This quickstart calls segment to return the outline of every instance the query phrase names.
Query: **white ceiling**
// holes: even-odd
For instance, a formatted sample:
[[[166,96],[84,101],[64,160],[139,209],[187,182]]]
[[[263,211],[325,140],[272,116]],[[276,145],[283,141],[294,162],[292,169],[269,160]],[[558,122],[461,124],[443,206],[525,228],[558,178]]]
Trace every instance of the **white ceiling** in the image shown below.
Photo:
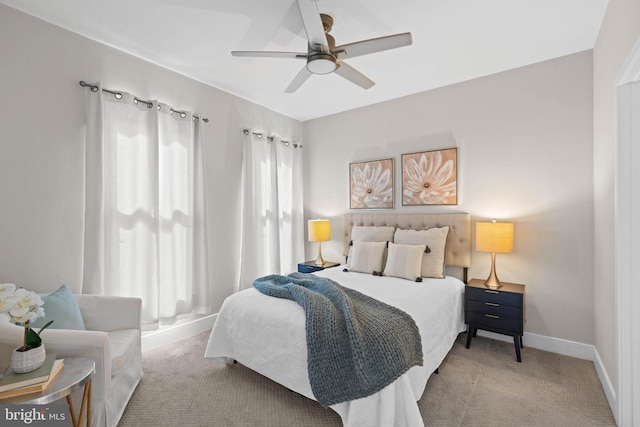
[[[372,89],[364,90],[335,75],[313,75],[295,94],[285,94],[284,89],[304,65],[304,61],[293,59],[256,58],[237,58],[230,55],[230,50],[306,51],[307,42],[295,0],[0,0],[0,2],[60,26],[300,120],[307,120],[451,84],[593,48],[608,0],[346,0],[317,0],[318,10],[334,17],[333,35],[337,45],[408,31],[412,33],[414,45],[351,59],[346,61],[377,83]]]

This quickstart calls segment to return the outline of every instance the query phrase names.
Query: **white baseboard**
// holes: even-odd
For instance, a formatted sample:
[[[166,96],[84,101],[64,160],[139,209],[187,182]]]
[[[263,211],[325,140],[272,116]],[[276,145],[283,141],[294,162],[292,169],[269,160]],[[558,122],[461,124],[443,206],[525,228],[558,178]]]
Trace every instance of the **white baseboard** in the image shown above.
[[[562,339],[524,332],[523,343],[525,347],[530,347],[545,351],[556,353],[585,360],[594,361],[594,347],[590,345]],[[511,336],[499,334],[487,331],[478,330],[477,334],[492,339],[508,342],[514,342]]]
[[[615,389],[604,367],[604,365],[596,348],[594,346],[594,358],[593,362],[597,373],[601,383],[614,417],[618,424],[618,409],[617,394]]]
[[[154,349],[162,346],[200,333],[212,328],[214,322],[217,315],[217,314],[208,315],[192,320],[182,322],[178,324],[164,327],[154,331],[143,332],[142,337],[142,352]]]
[[[617,401],[616,392],[607,373],[599,354],[596,348],[592,345],[556,338],[524,332],[523,341],[524,346],[590,361],[593,362],[599,379],[601,383],[614,417],[617,419]],[[482,330],[477,330],[478,335],[497,340],[513,343],[513,337]]]

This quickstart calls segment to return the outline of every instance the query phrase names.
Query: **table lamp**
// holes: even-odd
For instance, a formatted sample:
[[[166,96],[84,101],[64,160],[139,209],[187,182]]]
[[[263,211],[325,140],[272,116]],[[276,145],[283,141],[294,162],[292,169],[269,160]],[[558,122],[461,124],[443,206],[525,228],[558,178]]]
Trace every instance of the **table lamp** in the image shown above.
[[[495,267],[495,263],[496,253],[511,253],[513,249],[513,223],[501,222],[494,220],[491,222],[480,222],[476,223],[476,251],[491,252],[491,272],[488,278],[483,284],[492,289],[497,289],[502,286],[496,274]]]
[[[321,248],[321,242],[330,240],[330,220],[317,219],[315,220],[308,220],[308,240],[312,242],[318,242],[318,255],[316,260],[315,265],[320,266],[324,266],[324,261],[322,257]]]

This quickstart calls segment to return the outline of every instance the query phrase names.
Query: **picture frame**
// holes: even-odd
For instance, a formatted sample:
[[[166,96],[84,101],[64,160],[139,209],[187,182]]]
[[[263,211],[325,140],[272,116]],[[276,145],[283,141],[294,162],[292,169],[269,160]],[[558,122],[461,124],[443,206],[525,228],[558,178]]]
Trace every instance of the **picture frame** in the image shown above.
[[[384,159],[350,163],[349,168],[350,202],[350,209],[394,209],[394,165],[393,158]]]
[[[402,206],[445,205],[457,205],[457,148],[448,148],[421,152],[402,154]]]

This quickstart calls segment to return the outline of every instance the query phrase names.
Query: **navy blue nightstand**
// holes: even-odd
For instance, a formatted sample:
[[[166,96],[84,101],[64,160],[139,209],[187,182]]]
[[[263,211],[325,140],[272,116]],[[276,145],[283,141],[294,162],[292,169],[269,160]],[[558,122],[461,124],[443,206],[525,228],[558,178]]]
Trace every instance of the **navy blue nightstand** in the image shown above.
[[[523,330],[526,319],[525,312],[525,285],[502,282],[502,286],[498,289],[491,289],[485,286],[483,280],[473,278],[465,287],[465,321],[468,325],[467,334],[466,348],[470,347],[472,337],[476,335],[477,328],[493,332],[513,336],[517,362],[521,362],[521,354],[520,350],[523,346]]]
[[[310,273],[323,270],[327,268],[333,268],[341,264],[334,262],[326,262],[320,266],[315,264],[315,260],[312,261],[307,261],[302,263],[298,263],[298,272],[303,273]]]

